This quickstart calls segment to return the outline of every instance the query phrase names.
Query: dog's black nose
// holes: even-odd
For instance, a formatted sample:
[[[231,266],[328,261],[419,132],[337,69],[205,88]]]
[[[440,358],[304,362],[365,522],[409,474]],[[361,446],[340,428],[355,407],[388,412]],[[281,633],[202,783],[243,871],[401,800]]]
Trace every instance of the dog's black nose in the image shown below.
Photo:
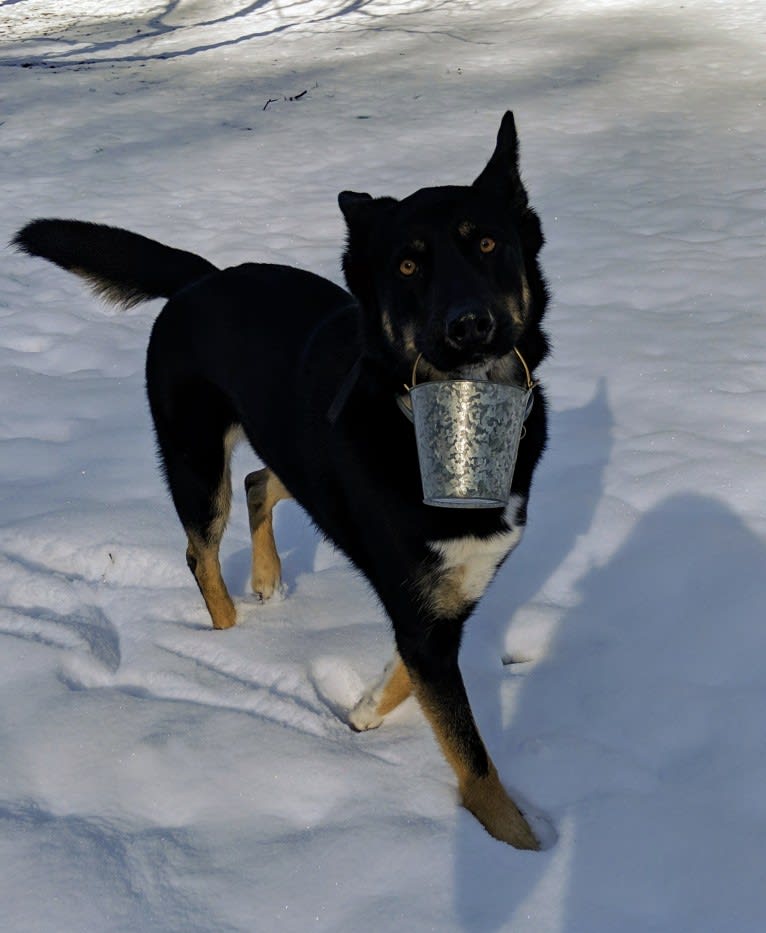
[[[495,321],[489,310],[485,308],[474,306],[460,306],[450,310],[447,314],[445,328],[446,342],[456,349],[464,350],[480,348],[490,343],[495,331]]]

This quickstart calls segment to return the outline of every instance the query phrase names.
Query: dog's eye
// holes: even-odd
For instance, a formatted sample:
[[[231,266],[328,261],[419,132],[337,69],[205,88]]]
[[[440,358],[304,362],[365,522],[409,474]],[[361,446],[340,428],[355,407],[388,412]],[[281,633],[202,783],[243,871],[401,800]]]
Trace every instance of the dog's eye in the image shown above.
[[[411,259],[403,259],[399,266],[399,270],[402,275],[406,277],[410,277],[415,274],[418,268],[417,263]]]
[[[491,253],[495,250],[496,246],[496,242],[493,238],[489,237],[483,237],[479,243],[480,251],[485,254]]]

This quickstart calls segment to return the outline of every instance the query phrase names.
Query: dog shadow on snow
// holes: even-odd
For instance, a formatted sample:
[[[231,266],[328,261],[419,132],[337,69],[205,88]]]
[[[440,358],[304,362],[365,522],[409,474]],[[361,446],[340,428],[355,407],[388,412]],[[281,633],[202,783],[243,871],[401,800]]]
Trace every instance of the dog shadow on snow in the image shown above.
[[[732,751],[758,761],[750,718],[726,724],[727,739],[705,747],[708,769],[681,776],[695,800],[684,813],[683,797],[666,773],[683,754],[685,727],[674,725],[652,740],[657,723],[698,723],[711,692],[691,685],[756,681],[766,689],[761,660],[766,652],[766,631],[755,614],[766,602],[766,549],[744,522],[721,501],[693,493],[673,495],[642,515],[608,563],[588,569],[577,586],[578,601],[558,622],[540,663],[501,665],[500,658],[514,638],[514,614],[522,634],[524,611],[589,530],[603,496],[605,467],[611,459],[613,419],[603,381],[583,407],[551,413],[551,444],[537,476],[530,503],[529,527],[523,542],[499,574],[467,626],[461,664],[479,727],[511,792],[520,785],[532,811],[550,817],[561,838],[543,853],[521,853],[488,838],[467,811],[456,812],[454,876],[450,885],[454,923],[468,933],[554,928],[563,933],[579,933],[590,928],[600,893],[635,885],[634,905],[646,902],[646,891],[664,888],[656,852],[663,850],[663,873],[677,871],[673,884],[680,887],[676,910],[699,896],[682,886],[693,876],[714,875],[720,903],[760,903],[758,865],[717,873],[709,838],[726,838],[731,810],[726,784],[709,776],[732,771],[725,757]],[[284,509],[277,532],[288,587],[315,569],[322,544],[300,509]],[[225,570],[234,587],[248,575],[249,550],[233,553]],[[502,708],[507,681],[518,677],[519,688],[512,711]],[[590,800],[587,826],[577,824],[578,800]],[[667,929],[684,926],[684,915],[669,916]],[[648,792],[630,794],[634,782],[650,782]],[[687,869],[691,856],[700,862],[697,873]],[[693,818],[703,798],[705,819]]]
[[[762,661],[766,648],[762,611],[766,601],[766,546],[724,502],[694,492],[673,494],[645,513],[607,564],[590,568],[577,586],[579,602],[564,614],[540,664],[525,673],[511,666],[496,675],[497,690],[487,689],[487,675],[471,693],[478,721],[507,785],[514,787],[514,759],[533,813],[548,800],[561,802],[560,840],[543,853],[519,853],[481,840],[468,814],[460,814],[454,880],[454,914],[461,928],[472,933],[553,928],[562,933],[580,933],[593,927],[595,916],[634,912],[632,929],[646,929],[659,909],[669,930],[687,926],[692,904],[716,920],[707,929],[726,928],[725,904],[763,904],[761,872],[756,861],[709,843],[753,834],[747,811],[734,805],[746,773],[761,774],[764,765],[756,696],[766,690]],[[542,503],[532,495],[528,536],[470,622],[502,646],[512,614],[533,596],[590,525],[610,452],[612,419],[602,387],[586,407],[552,417],[556,446],[583,445],[582,466],[572,465],[568,454],[558,476],[555,449],[549,451],[550,469],[537,480]],[[508,722],[502,722],[500,691],[504,676],[525,678]],[[587,801],[587,825],[576,820],[577,801]],[[620,890],[622,907],[615,906],[608,893]],[[487,655],[486,643],[465,647]],[[660,900],[649,904],[647,891]]]

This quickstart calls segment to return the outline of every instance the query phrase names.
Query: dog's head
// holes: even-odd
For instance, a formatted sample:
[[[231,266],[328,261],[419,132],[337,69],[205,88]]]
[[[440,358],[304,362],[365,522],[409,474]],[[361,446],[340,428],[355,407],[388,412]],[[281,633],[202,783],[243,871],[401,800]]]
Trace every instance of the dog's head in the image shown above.
[[[493,156],[472,185],[425,188],[400,201],[345,191],[338,198],[349,231],[343,266],[348,286],[360,302],[367,353],[384,358],[401,376],[422,353],[421,373],[435,379],[471,375],[503,381],[512,379],[516,367],[513,351],[532,330],[545,342],[537,327],[545,307],[546,291],[536,258],[544,241],[538,217],[530,207],[518,170],[518,142],[513,116],[509,111],[502,120]]]

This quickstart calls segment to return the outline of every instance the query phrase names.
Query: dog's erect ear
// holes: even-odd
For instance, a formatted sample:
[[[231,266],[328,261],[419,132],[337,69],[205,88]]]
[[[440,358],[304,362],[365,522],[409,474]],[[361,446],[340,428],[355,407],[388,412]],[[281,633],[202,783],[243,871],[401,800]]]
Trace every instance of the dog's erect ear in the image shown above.
[[[519,175],[519,155],[518,138],[512,111],[507,111],[504,115],[498,133],[496,147],[487,165],[473,183],[474,187],[493,190],[499,193],[508,193],[516,205],[523,207],[527,206],[527,195]]]

